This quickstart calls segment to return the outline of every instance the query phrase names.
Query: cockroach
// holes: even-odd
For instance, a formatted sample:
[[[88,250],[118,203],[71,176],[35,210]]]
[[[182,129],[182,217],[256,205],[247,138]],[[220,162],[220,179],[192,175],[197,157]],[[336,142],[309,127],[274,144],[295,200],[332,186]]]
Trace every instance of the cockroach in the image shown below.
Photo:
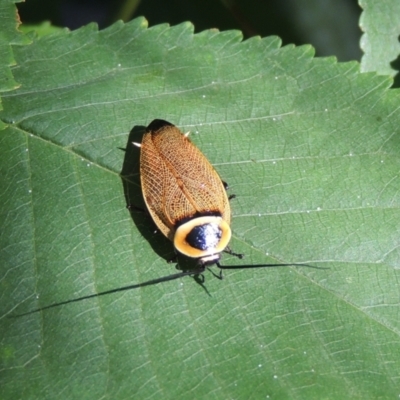
[[[228,196],[223,182],[212,165],[200,151],[189,139],[187,134],[183,134],[177,127],[166,121],[155,119],[147,128],[142,140],[141,144],[133,143],[141,149],[140,160],[140,175],[142,191],[147,210],[158,228],[167,238],[173,242],[176,252],[194,259],[200,268],[218,263],[222,252],[226,249],[231,238],[231,231],[230,227],[231,211]]]
[[[193,276],[197,279],[209,266],[216,265],[222,270],[227,269],[260,268],[290,266],[306,266],[311,268],[324,269],[320,267],[304,264],[277,264],[235,265],[220,265],[222,251],[242,258],[241,254],[233,253],[228,247],[231,237],[231,230],[230,226],[231,214],[230,204],[225,185],[214,168],[204,155],[188,138],[189,133],[183,134],[175,125],[163,120],[155,119],[147,127],[141,143],[132,143],[140,148],[140,175],[142,191],[147,210],[160,232],[173,242],[175,252],[195,260],[195,269],[183,271],[137,284],[117,288],[49,305],[20,315],[25,315],[50,308],[99,296],[137,288],[177,279],[186,276]]]

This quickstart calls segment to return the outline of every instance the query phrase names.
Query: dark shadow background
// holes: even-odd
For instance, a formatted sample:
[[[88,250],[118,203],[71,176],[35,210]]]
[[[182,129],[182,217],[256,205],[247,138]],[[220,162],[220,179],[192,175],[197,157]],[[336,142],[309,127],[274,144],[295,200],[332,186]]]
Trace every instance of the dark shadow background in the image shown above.
[[[359,43],[361,32],[358,26],[361,10],[356,0],[337,0],[335,2],[324,0],[129,0],[26,0],[26,2],[17,4],[22,22],[34,24],[47,20],[55,25],[75,29],[92,22],[97,22],[101,29],[110,25],[119,19],[126,21],[139,16],[145,16],[151,26],[166,22],[173,26],[185,21],[190,21],[194,24],[196,33],[213,27],[221,30],[240,29],[246,38],[256,35],[263,36],[278,35],[282,40],[284,45],[291,43],[298,45],[311,44],[315,47],[318,56],[335,55],[339,61],[360,60],[361,54]]]

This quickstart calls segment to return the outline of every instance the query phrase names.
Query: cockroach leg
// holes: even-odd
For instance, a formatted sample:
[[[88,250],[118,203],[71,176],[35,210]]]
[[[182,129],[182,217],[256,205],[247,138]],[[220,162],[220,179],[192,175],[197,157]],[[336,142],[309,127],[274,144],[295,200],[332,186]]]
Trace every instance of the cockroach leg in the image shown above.
[[[231,255],[236,257],[240,259],[243,259],[244,258],[244,254],[240,253],[236,253],[232,251],[228,246],[223,252]]]

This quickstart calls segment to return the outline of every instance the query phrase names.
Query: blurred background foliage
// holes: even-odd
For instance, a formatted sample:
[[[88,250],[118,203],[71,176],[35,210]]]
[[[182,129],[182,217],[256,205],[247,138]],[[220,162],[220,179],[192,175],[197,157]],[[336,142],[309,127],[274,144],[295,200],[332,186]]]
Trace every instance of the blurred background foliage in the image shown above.
[[[336,56],[339,61],[360,60],[361,54],[359,43],[361,32],[358,23],[361,10],[356,0],[28,0],[17,5],[23,24],[37,24],[48,21],[53,25],[75,29],[94,21],[102,29],[121,19],[126,22],[138,16],[144,16],[151,26],[162,23],[173,25],[189,20],[194,24],[196,33],[213,27],[221,30],[238,29],[242,31],[245,38],[258,35],[263,37],[273,35],[279,36],[285,45],[291,43],[298,45],[311,44],[315,47],[317,56]]]

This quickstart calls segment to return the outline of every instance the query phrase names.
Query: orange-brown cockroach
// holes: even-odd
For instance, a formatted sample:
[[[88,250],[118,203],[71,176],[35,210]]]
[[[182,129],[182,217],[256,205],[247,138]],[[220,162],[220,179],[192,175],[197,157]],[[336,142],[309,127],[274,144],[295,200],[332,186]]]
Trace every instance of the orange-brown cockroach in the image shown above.
[[[219,261],[221,252],[227,247],[231,237],[230,221],[231,215],[229,200],[223,182],[211,164],[195,145],[191,143],[187,134],[183,134],[177,127],[163,120],[154,120],[147,128],[141,144],[133,143],[141,148],[140,163],[140,173],[143,196],[148,210],[157,227],[167,238],[173,242],[176,251],[188,257],[196,259],[199,266],[213,265]]]

